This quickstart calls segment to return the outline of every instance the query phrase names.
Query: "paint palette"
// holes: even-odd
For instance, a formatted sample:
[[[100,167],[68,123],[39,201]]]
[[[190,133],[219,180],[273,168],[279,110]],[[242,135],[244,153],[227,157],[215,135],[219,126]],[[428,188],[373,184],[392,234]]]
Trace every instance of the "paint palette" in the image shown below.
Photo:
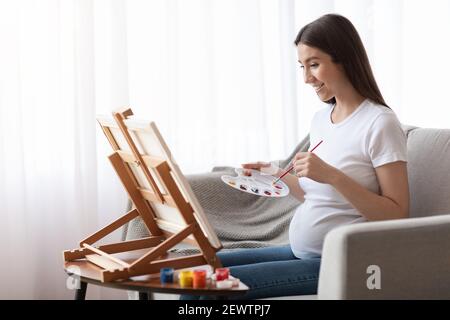
[[[222,181],[228,185],[232,187],[241,191],[249,193],[255,195],[269,197],[283,197],[289,195],[289,188],[283,181],[279,181],[274,185],[271,183],[277,179],[277,178],[271,175],[263,174],[259,171],[250,169],[252,176],[246,176],[243,174],[244,168],[236,168],[235,170],[238,175],[234,177],[232,176],[225,175],[221,177]]]

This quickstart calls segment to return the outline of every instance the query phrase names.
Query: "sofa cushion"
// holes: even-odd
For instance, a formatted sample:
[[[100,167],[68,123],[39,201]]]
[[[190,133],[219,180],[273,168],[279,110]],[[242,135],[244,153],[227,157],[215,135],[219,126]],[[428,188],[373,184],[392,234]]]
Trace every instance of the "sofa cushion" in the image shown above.
[[[410,192],[410,217],[419,217],[443,214],[450,214],[450,129],[437,129],[417,128],[409,132],[407,144],[408,150],[408,173]]]

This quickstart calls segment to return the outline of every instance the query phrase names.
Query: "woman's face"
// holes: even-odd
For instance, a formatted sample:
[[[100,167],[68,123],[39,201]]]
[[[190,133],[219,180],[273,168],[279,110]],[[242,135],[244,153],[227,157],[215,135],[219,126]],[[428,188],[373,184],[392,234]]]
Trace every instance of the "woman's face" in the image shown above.
[[[310,84],[314,89],[319,97],[323,101],[328,101],[337,95],[348,83],[348,81],[342,66],[333,62],[331,56],[316,48],[305,45],[305,44],[300,43],[297,47],[298,55],[298,60],[301,66],[305,83]]]

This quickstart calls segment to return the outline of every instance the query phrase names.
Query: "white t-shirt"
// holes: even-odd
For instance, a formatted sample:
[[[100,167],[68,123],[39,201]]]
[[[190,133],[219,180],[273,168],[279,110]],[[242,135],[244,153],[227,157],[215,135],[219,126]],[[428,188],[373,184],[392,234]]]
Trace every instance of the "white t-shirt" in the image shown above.
[[[390,109],[366,99],[356,110],[341,122],[334,124],[331,120],[331,115],[334,105],[327,106],[316,113],[313,118],[310,133],[311,147],[323,140],[314,153],[331,166],[335,167],[354,180],[369,190],[379,194],[379,186],[374,168],[396,161],[407,161],[406,137],[394,112]],[[366,221],[364,217],[336,190],[331,185],[319,183],[308,178],[299,178],[299,184],[305,193],[305,201],[297,210],[290,224],[289,233],[291,247],[295,256],[302,258],[321,255],[322,247],[325,236],[330,230],[338,226]]]

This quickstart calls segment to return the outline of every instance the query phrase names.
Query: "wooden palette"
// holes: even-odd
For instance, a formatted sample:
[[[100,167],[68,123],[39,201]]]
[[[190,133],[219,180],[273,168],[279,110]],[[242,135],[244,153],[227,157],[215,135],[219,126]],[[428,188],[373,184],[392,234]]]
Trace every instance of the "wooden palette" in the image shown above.
[[[225,175],[221,177],[222,181],[228,185],[238,190],[249,193],[255,195],[267,197],[271,197],[275,198],[287,196],[289,193],[289,188],[283,181],[279,181],[274,185],[271,183],[277,179],[277,178],[271,175],[263,174],[259,171],[251,169],[251,176],[245,176],[243,173],[244,169],[240,168],[236,168],[235,170],[238,176],[233,176]]]

